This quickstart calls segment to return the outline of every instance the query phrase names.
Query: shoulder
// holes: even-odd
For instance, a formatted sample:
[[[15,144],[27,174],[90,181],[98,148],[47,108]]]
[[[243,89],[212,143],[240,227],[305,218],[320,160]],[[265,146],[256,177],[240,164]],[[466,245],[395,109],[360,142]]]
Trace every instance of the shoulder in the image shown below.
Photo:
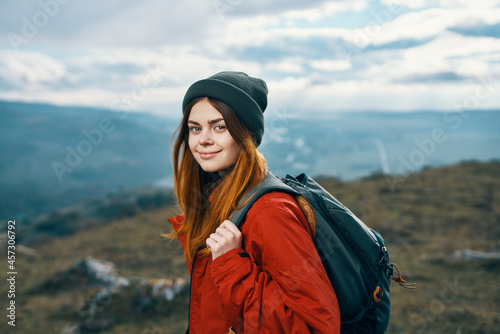
[[[272,191],[262,196],[257,200],[249,211],[246,217],[257,214],[261,211],[268,209],[281,209],[285,208],[298,207],[294,197],[289,194],[282,192],[276,191]]]
[[[289,228],[295,226],[309,231],[309,226],[303,213],[293,196],[282,192],[273,191],[260,197],[253,205],[248,212],[243,227],[244,230],[253,229],[259,230],[264,228],[269,231],[275,230],[279,230],[285,227]]]
[[[300,258],[306,258],[315,251],[310,227],[305,217],[293,196],[279,192],[271,192],[259,198],[248,212],[245,220],[242,226],[242,231],[245,249],[251,256],[257,264],[265,266],[266,270],[272,270],[269,268],[288,267],[293,262]],[[288,255],[283,257],[285,249]]]

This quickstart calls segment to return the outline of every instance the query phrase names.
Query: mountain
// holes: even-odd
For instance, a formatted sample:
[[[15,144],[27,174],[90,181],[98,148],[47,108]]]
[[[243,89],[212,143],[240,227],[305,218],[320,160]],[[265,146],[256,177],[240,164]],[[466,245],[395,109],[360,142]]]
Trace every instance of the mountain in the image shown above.
[[[82,200],[100,197],[119,190],[147,185],[172,186],[171,139],[180,119],[173,119],[142,113],[126,113],[103,109],[8,102],[0,102],[0,215],[21,217],[27,220],[42,213],[72,205]],[[483,161],[500,158],[500,111],[474,111],[390,113],[370,112],[321,114],[296,110],[266,110],[266,130],[260,149],[265,155],[271,170],[278,176],[305,172],[311,175],[333,176],[343,180],[353,180],[379,172],[395,177],[418,171],[427,166],[441,166],[472,159]]]
[[[171,135],[176,124],[168,120],[144,114],[135,113],[125,114],[102,109],[61,107],[39,104],[29,104],[1,102],[0,107],[1,158],[0,171],[0,214],[5,215],[34,215],[60,207],[64,207],[87,198],[102,196],[123,187],[128,188],[151,183],[171,173],[168,153]]]
[[[333,176],[345,180],[354,180],[378,171],[394,176],[399,176],[418,171],[427,166],[440,166],[454,164],[463,160],[477,160],[484,161],[500,158],[498,147],[500,140],[500,111],[471,111],[467,115],[456,112],[441,113],[437,112],[386,113],[376,112],[323,114],[291,112],[280,118],[272,114],[268,115],[266,131],[263,148],[273,171],[278,175],[296,174],[304,171],[311,175]]]

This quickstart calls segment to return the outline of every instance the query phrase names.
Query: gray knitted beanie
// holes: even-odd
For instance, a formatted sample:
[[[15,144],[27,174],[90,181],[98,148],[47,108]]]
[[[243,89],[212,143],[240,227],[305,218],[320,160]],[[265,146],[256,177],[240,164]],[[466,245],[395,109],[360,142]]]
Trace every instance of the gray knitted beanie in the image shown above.
[[[261,142],[264,131],[264,121],[263,114],[267,106],[267,95],[268,91],[266,83],[262,79],[251,77],[242,72],[238,72],[224,71],[211,76],[209,78],[198,81],[191,85],[185,95],[182,106],[183,113],[191,100],[200,97],[207,97],[216,99],[228,105],[235,113],[240,120],[251,132],[257,147]]]

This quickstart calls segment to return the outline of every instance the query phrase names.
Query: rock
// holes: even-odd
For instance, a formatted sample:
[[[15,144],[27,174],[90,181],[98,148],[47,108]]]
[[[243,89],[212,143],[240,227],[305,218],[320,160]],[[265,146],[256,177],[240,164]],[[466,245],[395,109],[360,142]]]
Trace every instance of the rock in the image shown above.
[[[32,248],[25,246],[21,244],[20,244],[16,246],[16,251],[17,253],[26,255],[31,256],[36,256],[37,254],[37,252]]]
[[[75,263],[65,272],[61,273],[44,284],[42,288],[49,288],[55,291],[61,287],[82,289],[85,285],[97,287],[97,291],[86,302],[77,313],[82,322],[79,326],[67,325],[60,334],[96,333],[111,327],[115,321],[112,314],[107,311],[102,312],[106,306],[113,302],[118,303],[112,307],[119,305],[124,312],[144,313],[154,311],[155,307],[163,303],[170,303],[180,294],[187,290],[188,284],[183,278],[148,279],[139,277],[133,278],[126,278],[119,275],[116,271],[113,263],[101,261],[88,257]]]
[[[122,290],[130,285],[130,280],[119,276],[116,272],[113,263],[107,262],[102,262],[89,257],[74,264],[70,271],[83,271],[91,285],[96,285],[102,287],[87,304],[84,312],[92,316],[96,311],[98,307],[109,301],[113,295],[120,293]]]
[[[119,276],[115,270],[114,264],[110,262],[103,262],[89,257],[74,264],[70,270],[83,270],[89,280],[91,284],[100,285],[110,285],[114,286],[125,287],[130,284],[129,280]]]
[[[500,252],[487,252],[475,251],[466,249],[464,250],[458,250],[453,253],[450,257],[452,260],[458,260],[462,259],[467,260],[487,260],[500,261]]]
[[[131,304],[134,311],[138,313],[144,313],[153,310],[158,303],[172,301],[178,295],[185,291],[187,285],[185,280],[181,278],[175,279],[154,279],[144,280],[140,282],[136,290]]]
[[[112,326],[114,322],[115,321],[111,318],[107,317],[98,317],[94,318],[91,318],[86,320],[79,328],[81,333],[97,333],[106,329]]]
[[[64,327],[59,333],[60,334],[79,334],[81,333],[80,328],[81,327],[75,324],[71,324]]]

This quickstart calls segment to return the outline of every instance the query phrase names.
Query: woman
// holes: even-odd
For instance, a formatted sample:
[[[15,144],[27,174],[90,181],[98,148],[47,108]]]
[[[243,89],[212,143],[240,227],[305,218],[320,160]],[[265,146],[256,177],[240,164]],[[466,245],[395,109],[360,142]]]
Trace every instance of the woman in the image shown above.
[[[272,192],[261,197],[250,209],[240,230],[228,219],[245,192],[258,184],[266,172],[266,160],[257,150],[261,141],[264,129],[263,113],[267,105],[267,87],[264,81],[239,72],[222,72],[193,84],[188,90],[183,101],[184,115],[173,150],[175,191],[183,214],[169,219],[175,230],[168,236],[180,239],[191,271],[191,284],[189,322],[189,333],[287,333],[340,333],[340,314],[336,297],[315,248],[307,220],[293,197],[285,193]]]

